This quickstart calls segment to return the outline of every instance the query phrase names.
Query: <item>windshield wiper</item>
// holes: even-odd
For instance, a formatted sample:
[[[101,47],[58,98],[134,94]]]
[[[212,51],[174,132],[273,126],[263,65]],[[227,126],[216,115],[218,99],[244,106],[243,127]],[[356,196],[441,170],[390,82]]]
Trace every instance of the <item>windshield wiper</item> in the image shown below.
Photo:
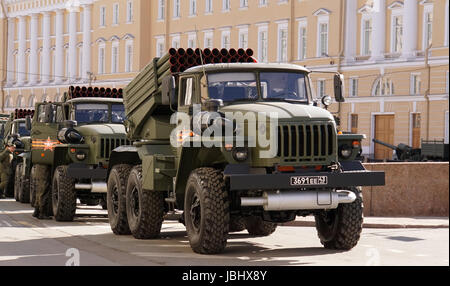
[[[293,103],[306,103],[307,101],[299,99],[295,99],[281,98],[265,98],[264,101],[281,101]]]

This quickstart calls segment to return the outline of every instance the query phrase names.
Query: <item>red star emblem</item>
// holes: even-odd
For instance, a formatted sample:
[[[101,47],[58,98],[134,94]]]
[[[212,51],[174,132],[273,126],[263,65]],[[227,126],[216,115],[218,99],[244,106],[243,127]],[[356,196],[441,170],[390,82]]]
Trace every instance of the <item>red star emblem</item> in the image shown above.
[[[52,142],[49,136],[48,138],[45,142],[44,140],[44,151],[49,150],[49,151],[53,151],[55,147],[55,145],[53,141]]]

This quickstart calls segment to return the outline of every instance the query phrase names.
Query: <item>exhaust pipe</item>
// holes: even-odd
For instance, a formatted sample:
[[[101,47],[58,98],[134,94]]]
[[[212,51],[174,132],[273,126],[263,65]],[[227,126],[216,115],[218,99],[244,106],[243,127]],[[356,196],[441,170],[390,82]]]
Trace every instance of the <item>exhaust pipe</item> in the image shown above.
[[[263,197],[241,197],[241,206],[247,207],[250,206],[263,206],[265,211],[301,210],[330,209],[336,209],[340,203],[351,203],[356,200],[356,196],[353,192],[344,190],[339,190],[335,191],[286,191],[282,192],[278,191],[270,192],[264,192]]]
[[[89,190],[93,193],[107,193],[107,183],[103,182],[92,182],[92,184],[75,184],[75,189],[80,190]]]

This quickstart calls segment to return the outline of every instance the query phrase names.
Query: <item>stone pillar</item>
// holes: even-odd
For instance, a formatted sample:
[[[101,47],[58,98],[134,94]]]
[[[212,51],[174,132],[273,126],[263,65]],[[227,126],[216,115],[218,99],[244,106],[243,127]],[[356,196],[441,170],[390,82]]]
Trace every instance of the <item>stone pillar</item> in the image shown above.
[[[55,69],[55,80],[57,84],[62,83],[64,76],[64,64],[65,60],[64,55],[64,10],[56,10],[56,29],[55,33],[56,35],[56,39],[55,44],[56,42],[55,58],[56,62]]]
[[[354,61],[357,54],[356,46],[357,38],[357,0],[346,0],[346,17],[345,23],[346,27],[345,38],[345,61],[349,62]]]
[[[87,73],[91,72],[91,13],[92,5],[84,5],[83,20],[83,51],[82,74],[82,78],[88,79],[89,78],[89,74]]]
[[[51,22],[51,14],[48,12],[43,12],[43,38],[42,61],[42,68],[41,83],[44,84],[48,84],[50,80],[51,66],[51,50],[50,52],[51,46],[50,28]]]
[[[7,59],[7,71],[8,69],[7,77],[7,81],[8,85],[11,85],[14,81],[15,62],[14,55],[13,55],[15,47],[14,43],[15,37],[15,24],[16,18],[8,18],[8,32]]]
[[[77,13],[75,9],[71,9],[73,10],[69,10],[69,81],[71,82],[75,82],[77,77],[78,77],[77,70],[77,60],[78,58],[76,44],[77,46]]]
[[[26,66],[27,68],[26,61],[26,57],[25,53],[27,45],[26,40],[26,17],[24,16],[19,16],[18,38],[19,42],[18,51],[18,68],[17,66],[18,77],[17,84],[22,86],[25,82],[26,78]]]
[[[373,21],[372,36],[372,46],[371,50],[372,54],[371,60],[378,61],[384,59],[385,48],[386,30],[386,5],[385,0],[374,0],[373,9],[373,13],[372,17]]]
[[[406,59],[413,58],[417,49],[418,17],[418,5],[417,0],[404,0],[403,27],[403,34],[402,53],[402,57]]]
[[[30,62],[31,60],[29,73],[30,75],[30,80],[29,80],[31,85],[35,85],[37,83],[39,70],[38,69],[38,48],[39,50],[38,43],[38,24],[39,14],[33,14],[31,15],[30,44]]]

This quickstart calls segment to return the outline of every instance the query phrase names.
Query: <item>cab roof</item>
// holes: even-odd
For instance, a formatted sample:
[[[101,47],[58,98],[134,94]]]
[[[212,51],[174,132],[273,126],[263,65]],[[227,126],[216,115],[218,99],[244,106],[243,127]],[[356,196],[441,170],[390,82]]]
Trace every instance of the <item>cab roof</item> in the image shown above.
[[[233,70],[233,71],[238,70],[252,71],[257,70],[277,70],[284,71],[288,70],[291,71],[306,72],[310,72],[305,67],[297,65],[292,64],[278,63],[221,63],[217,64],[208,64],[201,66],[202,65],[196,66],[188,69],[183,73],[190,73],[203,72],[203,70],[206,72]]]

